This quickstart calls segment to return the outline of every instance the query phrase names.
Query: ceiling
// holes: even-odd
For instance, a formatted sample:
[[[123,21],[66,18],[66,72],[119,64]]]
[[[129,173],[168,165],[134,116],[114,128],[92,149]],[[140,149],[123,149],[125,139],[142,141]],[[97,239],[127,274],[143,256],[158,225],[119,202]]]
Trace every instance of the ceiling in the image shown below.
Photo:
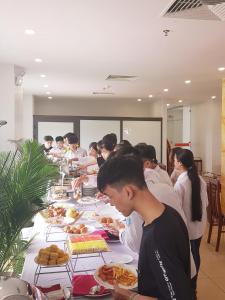
[[[45,96],[47,101],[46,91],[51,91],[53,97],[68,97],[89,98],[130,99],[136,101],[138,97],[146,101],[152,101],[162,99],[169,103],[176,103],[181,98],[185,104],[195,101],[208,101],[214,95],[221,99],[221,80],[225,75],[225,71],[219,72],[217,68],[225,65],[225,23],[220,21],[213,21],[174,19],[161,17],[172,1],[164,0],[36,0],[0,0],[0,63],[15,64],[25,68],[26,72],[23,85],[25,93],[41,96]],[[133,81],[105,81],[106,77],[111,74],[122,75],[133,75],[139,78]],[[91,95],[95,91],[115,93],[108,96]],[[31,36],[24,34],[24,29],[33,29],[36,34]],[[170,33],[166,38],[162,30],[169,29]],[[34,58],[41,58],[44,62],[38,63],[34,62]],[[189,86],[183,82],[188,79],[192,80]],[[47,78],[41,78],[39,74],[46,74]],[[168,93],[163,92],[164,87],[169,89]],[[149,94],[154,95],[152,99],[147,98]],[[44,88],[43,84],[48,84],[49,88]]]

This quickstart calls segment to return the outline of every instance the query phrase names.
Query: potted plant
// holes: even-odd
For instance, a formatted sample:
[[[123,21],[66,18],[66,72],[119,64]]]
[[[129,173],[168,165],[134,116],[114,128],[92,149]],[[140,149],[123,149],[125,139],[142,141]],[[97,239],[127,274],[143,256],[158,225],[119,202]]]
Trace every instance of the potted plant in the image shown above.
[[[31,241],[23,240],[21,236],[21,230],[26,226],[27,222],[31,220],[35,214],[46,207],[43,199],[51,185],[52,180],[58,175],[58,167],[49,161],[42,152],[39,144],[35,141],[26,141],[13,153],[0,153],[0,273],[12,271],[13,266],[20,255],[27,249],[31,242]]]

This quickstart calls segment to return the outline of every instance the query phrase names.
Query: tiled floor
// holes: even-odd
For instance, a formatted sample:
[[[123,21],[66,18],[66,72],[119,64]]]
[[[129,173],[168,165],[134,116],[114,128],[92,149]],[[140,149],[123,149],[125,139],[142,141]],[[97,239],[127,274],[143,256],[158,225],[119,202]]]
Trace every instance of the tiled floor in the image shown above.
[[[206,239],[207,234],[203,239],[201,245],[201,266],[198,281],[198,300],[225,300],[225,234],[222,234],[221,238],[221,242],[219,252],[215,252],[216,234],[216,230],[214,230],[211,240],[211,244],[207,244]]]

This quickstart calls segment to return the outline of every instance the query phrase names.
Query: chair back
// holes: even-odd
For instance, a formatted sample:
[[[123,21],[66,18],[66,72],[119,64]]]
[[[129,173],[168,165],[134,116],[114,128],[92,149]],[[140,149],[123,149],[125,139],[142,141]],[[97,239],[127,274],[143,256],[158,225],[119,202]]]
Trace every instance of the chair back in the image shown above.
[[[217,220],[222,216],[221,205],[221,185],[219,180],[217,179],[210,179],[208,186],[208,190],[209,208],[209,218],[210,218],[212,222]]]

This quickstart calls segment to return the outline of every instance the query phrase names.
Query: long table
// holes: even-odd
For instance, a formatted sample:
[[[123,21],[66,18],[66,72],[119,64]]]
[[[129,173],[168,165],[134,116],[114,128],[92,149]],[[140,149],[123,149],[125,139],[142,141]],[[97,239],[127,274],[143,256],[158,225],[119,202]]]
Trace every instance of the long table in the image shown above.
[[[38,214],[34,220],[34,225],[30,233],[31,236],[35,235],[31,245],[27,251],[24,265],[21,278],[33,284],[35,272],[37,265],[34,260],[37,255],[40,248],[44,248],[54,243],[62,249],[64,248],[64,240],[66,240],[66,234],[62,233],[58,234],[52,234],[49,238],[50,242],[46,242],[46,231],[47,227],[42,217]],[[67,287],[71,287],[71,283],[67,273],[60,273],[65,269],[55,268],[48,268],[49,272],[53,271],[57,273],[48,274],[44,274],[40,275],[37,285],[44,286],[46,287],[55,284],[59,283],[63,286]],[[106,263],[110,263],[111,261],[115,262],[115,256],[127,255],[127,254],[132,256],[133,260],[129,265],[137,267],[137,255],[119,242],[115,243],[108,243],[111,250],[111,252],[107,252],[103,253],[104,259]],[[92,269],[94,270],[103,264],[102,258],[98,257],[86,258],[79,259],[76,266],[76,270],[81,271],[87,269]],[[74,205],[75,208],[85,211],[91,211],[96,210],[96,206],[80,206],[72,200],[68,202],[70,205]],[[89,219],[84,222],[88,225],[93,225],[93,220]],[[103,203],[98,204],[98,209],[104,207]],[[89,274],[93,273],[95,271],[90,271]],[[99,207],[100,204],[103,207]],[[55,242],[51,242],[52,239]],[[64,203],[65,205],[68,203]]]

